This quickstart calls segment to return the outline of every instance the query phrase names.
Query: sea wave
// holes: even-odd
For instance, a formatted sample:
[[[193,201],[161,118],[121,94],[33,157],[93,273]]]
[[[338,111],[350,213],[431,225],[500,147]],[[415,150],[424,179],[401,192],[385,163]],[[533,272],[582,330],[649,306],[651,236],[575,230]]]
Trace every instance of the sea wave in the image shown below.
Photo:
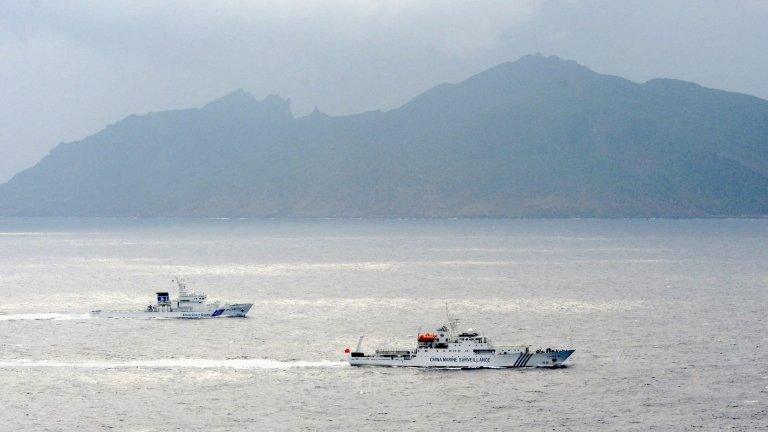
[[[452,308],[458,310],[506,313],[522,311],[537,313],[559,312],[566,313],[588,313],[625,311],[646,307],[644,300],[628,300],[589,301],[565,298],[534,297],[530,298],[503,299],[499,298],[464,300],[457,299],[448,300]],[[320,298],[312,299],[300,298],[258,299],[254,300],[254,308],[287,307],[294,309],[298,307],[303,309],[312,308],[319,308],[326,311],[334,309],[355,310],[379,310],[386,308],[402,310],[421,309],[429,309],[442,310],[445,306],[445,299],[421,299],[417,301],[412,298],[394,297],[385,298],[377,297],[366,298]]]

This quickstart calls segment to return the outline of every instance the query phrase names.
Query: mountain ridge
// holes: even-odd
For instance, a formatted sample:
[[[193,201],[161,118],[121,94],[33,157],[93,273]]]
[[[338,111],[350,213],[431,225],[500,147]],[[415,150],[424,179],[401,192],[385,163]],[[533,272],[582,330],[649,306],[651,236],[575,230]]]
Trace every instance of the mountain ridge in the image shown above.
[[[683,81],[656,78],[639,84],[616,76],[598,74],[573,61],[531,54],[513,62],[502,63],[457,83],[436,85],[396,109],[330,117],[317,110],[305,117],[293,117],[288,100],[273,94],[259,101],[240,88],[201,107],[129,116],[80,141],[61,144],[35,166],[18,174],[0,187],[0,215],[59,216],[330,217],[667,217],[762,216],[768,214],[768,102],[756,97],[706,88]]]

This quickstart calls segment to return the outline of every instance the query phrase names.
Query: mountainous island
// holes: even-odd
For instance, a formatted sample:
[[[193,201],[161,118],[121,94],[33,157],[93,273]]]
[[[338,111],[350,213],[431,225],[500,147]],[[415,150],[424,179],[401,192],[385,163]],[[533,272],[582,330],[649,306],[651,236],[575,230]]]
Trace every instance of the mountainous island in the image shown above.
[[[768,101],[751,96],[705,88],[693,83],[657,78],[641,84],[617,77],[598,74],[570,60],[533,55],[493,67],[459,83],[437,85],[397,109],[333,117],[316,111],[305,117],[293,117],[288,101],[272,95],[260,101],[240,89],[200,108],[132,115],[80,141],[60,144],[35,166],[20,173],[0,187],[0,215],[53,216],[326,217],[677,217],[764,216],[768,214]]]

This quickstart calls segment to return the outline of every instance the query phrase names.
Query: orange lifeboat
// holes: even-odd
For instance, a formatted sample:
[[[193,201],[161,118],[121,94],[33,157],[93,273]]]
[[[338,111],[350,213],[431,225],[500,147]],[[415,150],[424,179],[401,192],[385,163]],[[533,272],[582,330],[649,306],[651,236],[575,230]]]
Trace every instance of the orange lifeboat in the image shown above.
[[[417,337],[418,342],[432,342],[436,341],[437,337],[437,335],[433,333],[424,333],[426,334],[421,334]]]

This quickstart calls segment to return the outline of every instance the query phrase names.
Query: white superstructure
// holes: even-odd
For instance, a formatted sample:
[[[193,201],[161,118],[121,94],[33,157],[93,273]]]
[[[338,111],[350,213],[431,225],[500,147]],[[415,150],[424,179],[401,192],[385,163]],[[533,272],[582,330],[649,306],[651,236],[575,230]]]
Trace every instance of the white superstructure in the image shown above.
[[[416,349],[378,349],[371,355],[367,355],[361,351],[362,337],[358,341],[357,348],[349,354],[349,363],[353,366],[423,367],[456,368],[470,369],[481,368],[544,367],[552,368],[565,366],[565,362],[575,350],[569,349],[554,349],[550,348],[533,350],[528,346],[502,346],[492,344],[490,340],[471,329],[463,332],[458,331],[458,320],[449,316],[447,324],[437,329],[434,333],[430,332],[418,335]]]
[[[155,304],[150,304],[144,311],[109,311],[95,310],[91,312],[91,316],[107,318],[207,318],[230,317],[245,317],[252,306],[252,303],[232,304],[221,304],[217,301],[213,302],[206,302],[207,296],[203,293],[197,293],[188,291],[185,283],[180,278],[174,278],[178,291],[178,298],[172,299],[167,291],[157,292],[157,300]]]

